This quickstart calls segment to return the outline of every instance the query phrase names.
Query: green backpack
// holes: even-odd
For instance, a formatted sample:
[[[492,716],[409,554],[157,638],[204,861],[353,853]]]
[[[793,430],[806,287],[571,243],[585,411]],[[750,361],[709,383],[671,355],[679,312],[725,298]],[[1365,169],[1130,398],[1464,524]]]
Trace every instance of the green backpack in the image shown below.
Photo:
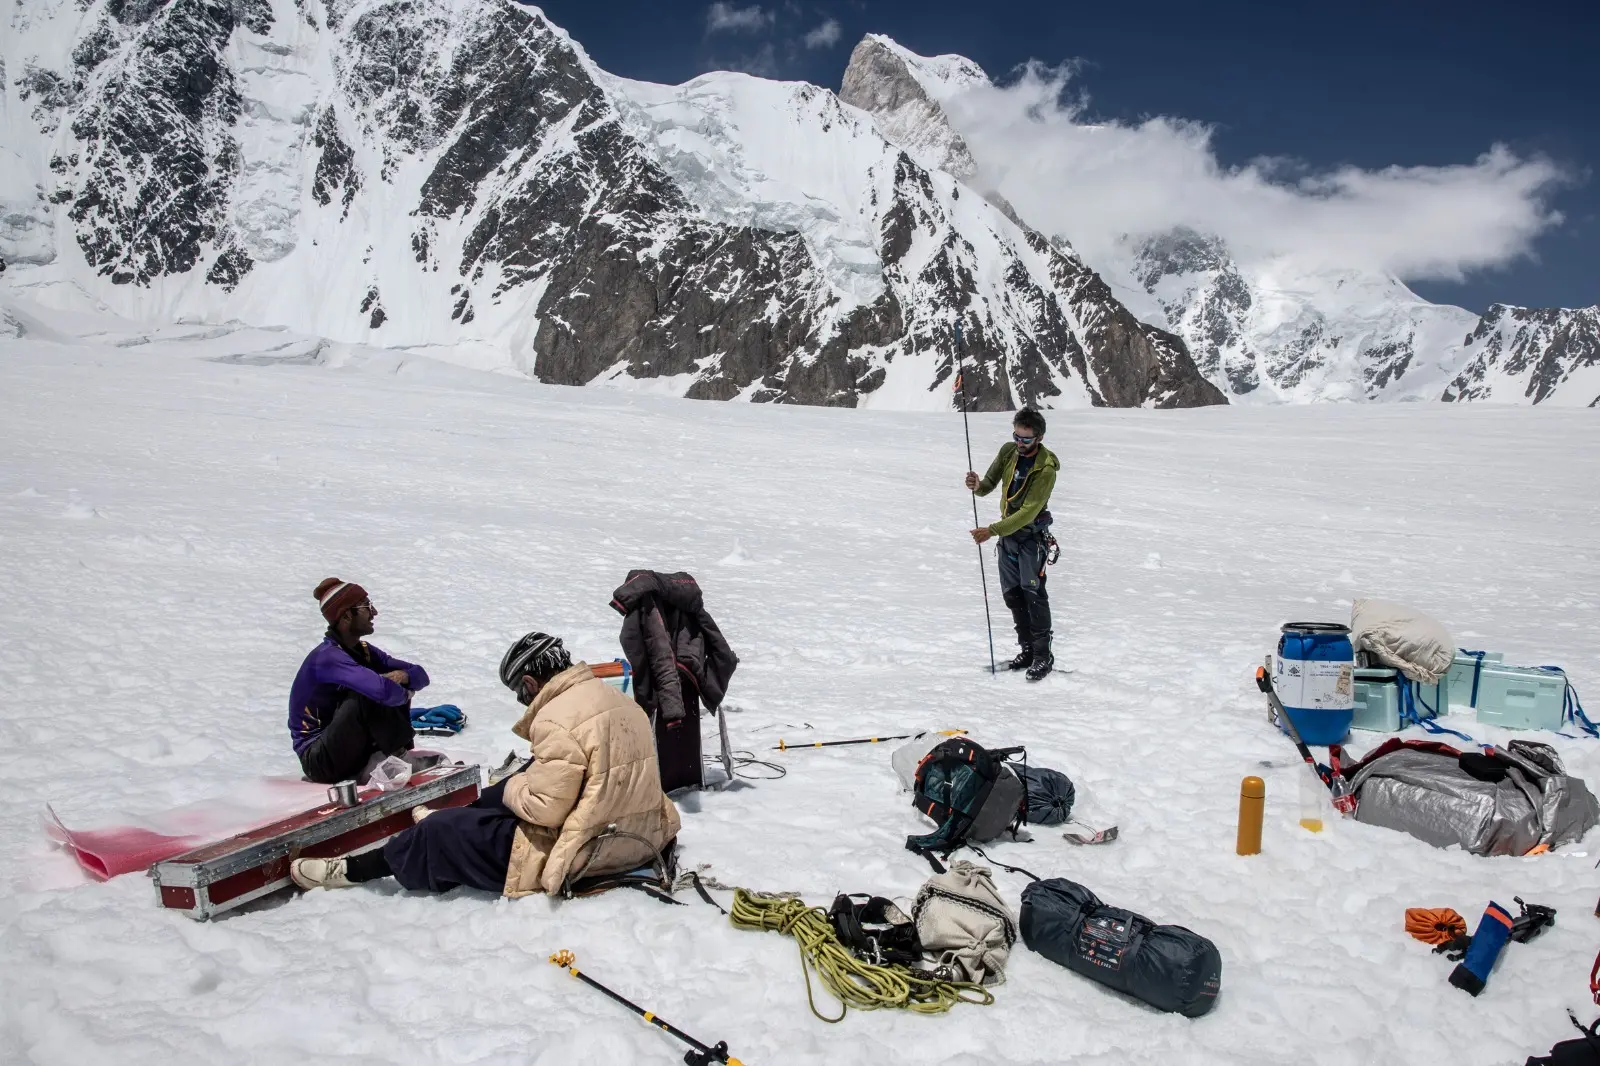
[[[1008,830],[1014,834],[1027,821],[1026,790],[1022,776],[1008,761],[1017,755],[1026,770],[1026,752],[1023,746],[990,750],[964,738],[953,738],[937,745],[919,762],[915,776],[913,805],[938,825],[934,833],[906,838],[906,848],[914,853],[948,853],[970,841],[982,842],[992,840]]]

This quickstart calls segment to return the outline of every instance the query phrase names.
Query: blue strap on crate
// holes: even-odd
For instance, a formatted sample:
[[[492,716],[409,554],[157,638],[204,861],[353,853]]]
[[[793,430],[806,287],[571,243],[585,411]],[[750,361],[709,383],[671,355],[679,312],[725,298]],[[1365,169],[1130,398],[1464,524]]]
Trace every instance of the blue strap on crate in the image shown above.
[[[1472,744],[1479,743],[1471,737],[1459,731],[1438,725],[1433,719],[1438,709],[1430,707],[1420,693],[1418,684],[1400,673],[1397,677],[1401,695],[1401,721],[1403,725],[1414,724],[1435,735],[1450,734]],[[1428,713],[1427,717],[1419,716],[1416,705],[1420,702]]]
[[[1600,728],[1586,716],[1578,696],[1576,689],[1562,667],[1545,665],[1538,668],[1560,675],[1565,682],[1565,688],[1563,710],[1563,724],[1570,722],[1583,731],[1588,737],[1600,738]],[[1558,735],[1573,739],[1583,739],[1559,731]]]
[[[1463,655],[1471,657],[1475,660],[1474,664],[1471,693],[1469,702],[1469,706],[1475,709],[1479,688],[1479,683],[1486,654],[1485,650],[1474,651],[1466,649],[1458,649]]]

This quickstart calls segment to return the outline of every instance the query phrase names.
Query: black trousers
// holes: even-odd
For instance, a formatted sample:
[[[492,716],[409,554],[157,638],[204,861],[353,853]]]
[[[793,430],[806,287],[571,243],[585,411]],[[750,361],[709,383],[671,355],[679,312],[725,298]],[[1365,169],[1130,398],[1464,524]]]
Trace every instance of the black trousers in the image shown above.
[[[1000,582],[1003,600],[1011,612],[1020,646],[1037,654],[1047,653],[1050,647],[1052,623],[1045,575],[1047,546],[1040,532],[1031,526],[1000,539],[998,547]]]
[[[662,790],[667,793],[686,787],[700,788],[703,784],[703,771],[700,704],[698,695],[686,685],[682,689],[685,717],[669,722],[658,711],[653,717],[653,726]]]
[[[415,736],[408,706],[388,707],[351,693],[339,704],[327,726],[299,756],[306,777],[313,781],[328,784],[355,778],[374,754],[394,755],[411,750]]]
[[[484,790],[470,806],[436,810],[412,827],[392,837],[383,847],[349,858],[346,877],[357,883],[392,875],[405,889],[445,892],[463,885],[500,894],[504,888],[518,817],[503,804],[505,780]]]

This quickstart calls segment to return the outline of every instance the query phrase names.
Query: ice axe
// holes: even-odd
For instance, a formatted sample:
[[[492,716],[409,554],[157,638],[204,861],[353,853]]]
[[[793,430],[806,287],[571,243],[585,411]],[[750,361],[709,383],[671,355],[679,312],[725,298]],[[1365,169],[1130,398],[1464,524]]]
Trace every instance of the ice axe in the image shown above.
[[[912,739],[927,735],[927,732],[913,734],[871,737],[832,741],[803,743],[789,746],[780,737],[780,743],[770,750],[784,751],[793,749],[866,744],[903,739]],[[965,735],[967,731],[963,729],[934,731],[938,736],[952,736]]]
[[[730,1056],[726,1042],[719,1042],[713,1046],[709,1046],[685,1033],[578,970],[575,965],[576,957],[571,951],[564,949],[548,957],[550,962],[567,970],[572,975],[640,1016],[647,1022],[690,1046],[692,1050],[685,1053],[684,1060],[687,1066],[709,1066],[713,1063],[722,1063],[728,1066],[744,1066],[739,1059]]]
[[[1275,691],[1264,667],[1256,668],[1256,682],[1261,691],[1266,694],[1277,721],[1281,723],[1292,739],[1306,765],[1322,784],[1330,790],[1334,809],[1344,817],[1354,814],[1357,804],[1356,798],[1342,774],[1324,771],[1317,763],[1282,704]]]

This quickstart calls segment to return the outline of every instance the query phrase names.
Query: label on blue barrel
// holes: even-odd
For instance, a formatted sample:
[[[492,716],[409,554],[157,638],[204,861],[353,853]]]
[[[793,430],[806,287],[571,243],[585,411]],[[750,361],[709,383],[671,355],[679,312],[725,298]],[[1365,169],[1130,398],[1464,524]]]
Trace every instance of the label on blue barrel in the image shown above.
[[[1274,655],[1273,686],[1283,704],[1289,708],[1337,711],[1353,710],[1353,663],[1347,661],[1286,659]]]

